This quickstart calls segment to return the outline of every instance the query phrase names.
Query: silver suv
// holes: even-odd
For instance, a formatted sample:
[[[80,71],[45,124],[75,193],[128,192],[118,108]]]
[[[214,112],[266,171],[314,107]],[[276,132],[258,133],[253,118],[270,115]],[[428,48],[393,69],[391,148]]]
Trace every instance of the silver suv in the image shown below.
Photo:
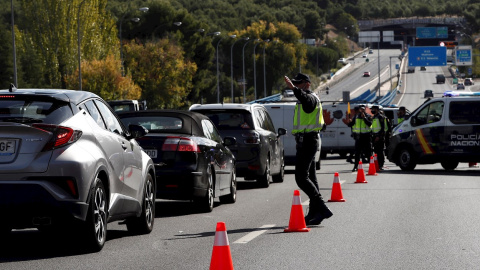
[[[235,156],[236,160],[236,164],[237,176],[244,177],[245,180],[257,180],[261,186],[268,187],[272,179],[275,182],[283,182],[284,178],[284,167],[285,165],[283,144],[279,137],[286,134],[286,129],[282,128],[278,128],[278,135],[275,130],[274,125],[267,111],[263,105],[255,104],[213,104],[201,105],[197,104],[191,106],[189,110],[201,113],[209,117],[215,125],[223,137],[236,137],[236,144],[228,146]]]
[[[100,97],[89,92],[68,90],[18,89],[12,87],[8,90],[0,90],[0,209],[1,215],[0,234],[8,234],[12,229],[25,228],[37,228],[42,231],[51,232],[71,231],[70,235],[80,235],[79,239],[88,250],[97,251],[103,249],[107,231],[107,222],[118,220],[125,220],[128,230],[139,234],[148,233],[153,229],[155,214],[155,172],[153,162],[142,150],[134,139],[146,134],[145,128],[131,125],[127,131],[111,109]]]

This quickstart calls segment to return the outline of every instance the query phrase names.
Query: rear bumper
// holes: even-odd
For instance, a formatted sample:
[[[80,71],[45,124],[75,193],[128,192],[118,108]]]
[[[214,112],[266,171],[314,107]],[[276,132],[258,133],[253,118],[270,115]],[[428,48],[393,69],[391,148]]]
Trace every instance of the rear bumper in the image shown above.
[[[60,201],[41,185],[33,183],[0,183],[0,211],[2,218],[2,224],[14,228],[31,228],[48,225],[65,224],[77,220],[85,221],[88,210],[88,204],[74,200],[68,201]]]
[[[263,175],[265,167],[265,164],[258,159],[254,159],[256,160],[246,161],[236,161],[236,173],[238,177],[244,177],[246,181],[247,180],[251,180],[255,179],[259,176]]]
[[[207,188],[207,184],[203,172],[193,171],[165,170],[156,170],[156,180],[157,186],[156,197],[161,199],[182,200],[189,200],[195,198],[206,196]]]

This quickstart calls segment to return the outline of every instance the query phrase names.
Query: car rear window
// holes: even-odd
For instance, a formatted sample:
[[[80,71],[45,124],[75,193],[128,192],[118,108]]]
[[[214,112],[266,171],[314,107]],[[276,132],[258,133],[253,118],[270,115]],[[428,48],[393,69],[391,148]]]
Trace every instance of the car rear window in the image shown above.
[[[243,110],[200,110],[196,111],[205,115],[210,118],[210,120],[214,123],[218,130],[253,130],[254,128],[252,117],[250,112]]]
[[[177,117],[161,116],[157,116],[153,117],[149,116],[143,116],[141,117],[133,117],[121,118],[122,123],[127,127],[131,124],[140,125],[147,129],[150,132],[159,132],[181,130],[184,125],[183,119]]]
[[[456,101],[450,103],[449,116],[451,122],[455,124],[480,124],[480,117],[478,117],[480,114],[480,102],[476,101]]]
[[[49,98],[26,96],[2,95],[0,98],[0,122],[13,122],[29,124],[34,123],[60,124],[61,123],[73,116],[72,110],[67,102]]]

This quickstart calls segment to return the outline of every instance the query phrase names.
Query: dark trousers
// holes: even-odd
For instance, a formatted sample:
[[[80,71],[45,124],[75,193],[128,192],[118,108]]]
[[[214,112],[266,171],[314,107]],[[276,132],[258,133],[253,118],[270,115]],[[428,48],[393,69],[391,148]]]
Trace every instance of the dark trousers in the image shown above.
[[[299,188],[307,194],[311,201],[315,197],[321,197],[319,192],[319,188],[316,175],[315,160],[315,155],[317,151],[319,142],[318,141],[318,133],[311,133],[313,134],[306,133],[300,140],[300,136],[296,135],[296,142],[297,140],[296,148],[295,175],[295,179],[297,184]]]
[[[356,140],[355,141],[355,167],[357,167],[361,157],[364,156],[368,159],[370,159],[371,155],[371,140],[370,133],[365,133],[367,134],[360,134],[358,135]]]
[[[385,143],[383,138],[381,137],[377,137],[379,138],[376,142],[375,136],[373,139],[373,147],[374,151],[377,155],[377,158],[379,166],[381,169],[383,166],[385,161],[385,157],[384,153]]]

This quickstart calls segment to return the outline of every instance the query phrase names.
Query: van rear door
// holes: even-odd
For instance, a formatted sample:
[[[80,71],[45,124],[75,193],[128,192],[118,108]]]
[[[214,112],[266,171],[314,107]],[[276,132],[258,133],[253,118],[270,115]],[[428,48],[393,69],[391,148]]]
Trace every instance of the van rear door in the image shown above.
[[[448,108],[449,120],[451,124],[449,123],[445,131],[446,151],[454,155],[460,154],[463,159],[458,161],[475,161],[477,156],[480,156],[480,100],[452,100],[449,104]]]

